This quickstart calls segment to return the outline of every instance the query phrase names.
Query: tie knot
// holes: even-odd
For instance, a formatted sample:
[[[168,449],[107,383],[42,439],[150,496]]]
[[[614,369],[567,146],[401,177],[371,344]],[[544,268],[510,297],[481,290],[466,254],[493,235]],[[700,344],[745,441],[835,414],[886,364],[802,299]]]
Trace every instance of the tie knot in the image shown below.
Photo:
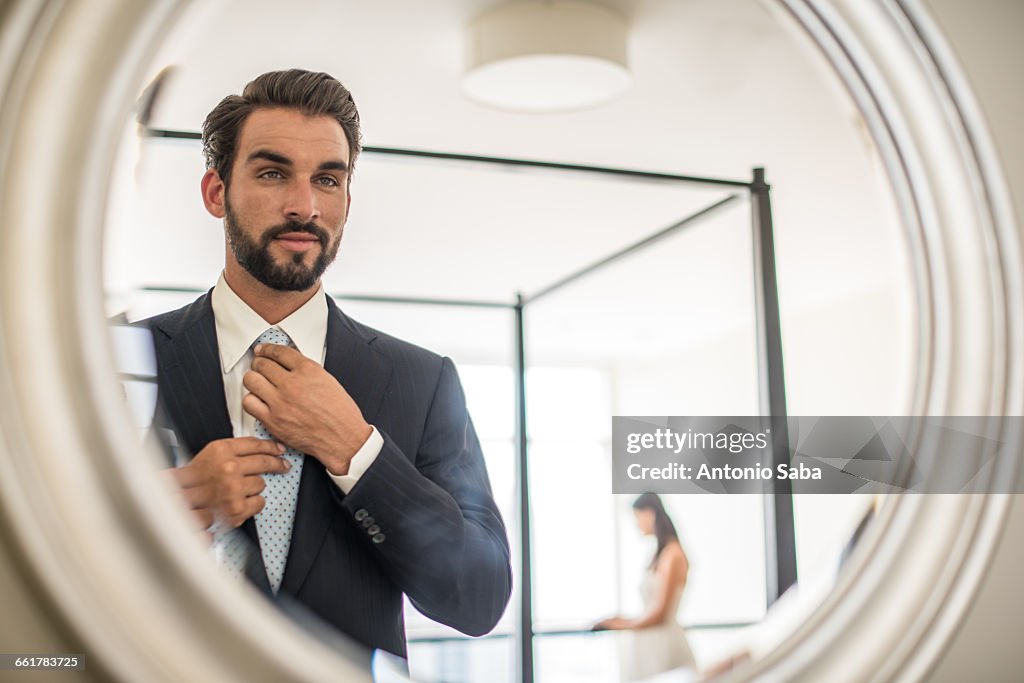
[[[271,327],[261,334],[254,343],[254,347],[257,344],[276,344],[286,346],[292,346],[292,342],[289,336],[281,330],[275,327]]]

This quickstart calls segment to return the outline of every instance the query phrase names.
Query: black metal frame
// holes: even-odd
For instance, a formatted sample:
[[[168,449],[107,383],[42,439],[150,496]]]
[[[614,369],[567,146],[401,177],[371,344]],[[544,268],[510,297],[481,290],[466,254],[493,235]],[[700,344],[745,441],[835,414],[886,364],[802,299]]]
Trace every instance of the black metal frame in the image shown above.
[[[526,369],[524,312],[527,305],[628,255],[645,248],[718,212],[740,198],[744,189],[750,194],[752,207],[753,257],[758,346],[760,413],[772,424],[772,464],[785,462],[789,451],[786,401],[770,195],[763,168],[754,168],[752,181],[743,181],[541,161],[369,146],[362,149],[363,154],[405,157],[610,176],[639,181],[716,187],[731,190],[728,196],[606,257],[577,270],[530,295],[518,294],[514,303],[486,301],[362,295],[331,295],[338,299],[369,302],[512,309],[515,321],[516,425],[517,491],[518,500],[520,561],[519,576],[519,618],[516,631],[519,653],[519,682],[534,682],[531,538],[525,379]],[[773,481],[774,490],[765,496],[766,595],[769,606],[797,580],[792,490],[788,481]],[[200,140],[200,133],[162,129],[145,129],[147,137]],[[189,288],[160,287],[145,287],[149,291],[196,291]]]

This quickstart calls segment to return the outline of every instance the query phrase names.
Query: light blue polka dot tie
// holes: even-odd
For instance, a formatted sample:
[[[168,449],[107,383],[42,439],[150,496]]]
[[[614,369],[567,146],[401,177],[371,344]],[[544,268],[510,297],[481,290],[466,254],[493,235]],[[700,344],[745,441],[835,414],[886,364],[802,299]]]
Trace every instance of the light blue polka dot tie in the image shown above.
[[[263,558],[270,584],[274,592],[278,591],[283,577],[290,546],[304,457],[301,452],[288,448],[284,455],[291,465],[291,469],[284,473],[270,473],[262,475],[266,486],[262,494],[265,500],[265,508],[255,516],[255,520]],[[292,347],[291,339],[281,330],[272,327],[261,335],[254,344],[276,344]],[[268,439],[274,438],[260,420],[255,420],[254,434],[257,438]]]

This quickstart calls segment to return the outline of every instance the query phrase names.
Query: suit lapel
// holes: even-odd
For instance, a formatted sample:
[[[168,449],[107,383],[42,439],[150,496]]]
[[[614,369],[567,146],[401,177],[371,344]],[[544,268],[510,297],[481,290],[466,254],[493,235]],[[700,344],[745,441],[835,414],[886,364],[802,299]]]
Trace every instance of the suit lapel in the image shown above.
[[[346,317],[328,296],[328,327],[324,368],[339,381],[360,408],[366,421],[373,424],[392,371],[390,362],[370,345],[375,336],[365,334]],[[327,534],[334,512],[330,497],[335,494],[329,488],[336,485],[331,481],[322,465],[312,457],[306,455],[300,486],[291,546],[280,592],[294,594],[300,589]]]
[[[212,441],[233,436],[233,432],[224,397],[225,393],[210,292],[208,292],[182,311],[181,315],[168,318],[158,325],[165,336],[157,345],[160,365],[158,379],[163,402],[176,432],[192,456]],[[243,523],[241,529],[257,548],[246,569],[246,574],[257,587],[269,594],[270,587],[259,546],[258,534],[253,517]]]
[[[224,384],[219,359],[215,325],[209,292],[183,311],[182,315],[160,324],[160,328],[166,335],[166,341],[158,346],[159,360],[159,382],[163,401],[176,430],[193,455],[211,441],[232,436],[232,429],[224,398]]]
[[[328,298],[328,321],[327,350],[324,368],[339,381],[360,408],[366,421],[373,423],[391,373],[391,365],[388,359],[381,355],[372,345],[375,335],[362,331],[338,309],[332,300]]]

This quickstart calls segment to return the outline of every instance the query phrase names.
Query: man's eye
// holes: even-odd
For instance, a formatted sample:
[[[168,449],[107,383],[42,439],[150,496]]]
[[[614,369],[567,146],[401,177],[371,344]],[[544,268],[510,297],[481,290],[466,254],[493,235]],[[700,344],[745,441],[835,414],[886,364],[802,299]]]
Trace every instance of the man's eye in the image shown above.
[[[323,176],[316,179],[316,182],[328,186],[332,187],[336,187],[340,184],[338,180],[332,176]]]
[[[276,179],[284,177],[279,171],[271,169],[260,173],[258,177],[265,178]]]

